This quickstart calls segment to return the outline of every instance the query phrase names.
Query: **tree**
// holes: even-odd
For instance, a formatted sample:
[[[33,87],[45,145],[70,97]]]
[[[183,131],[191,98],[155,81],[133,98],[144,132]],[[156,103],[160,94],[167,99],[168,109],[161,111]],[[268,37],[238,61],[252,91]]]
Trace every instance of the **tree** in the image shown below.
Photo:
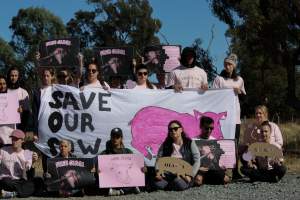
[[[266,101],[274,112],[286,112],[286,103],[295,108],[300,110],[300,101],[296,98],[295,91],[296,86],[295,79],[295,71],[296,53],[300,45],[300,2],[296,0],[210,0],[210,5],[214,14],[222,21],[229,25],[227,34],[231,39],[231,51],[236,52],[239,56],[240,64],[239,62],[240,71],[245,80],[246,86],[248,86],[248,103],[252,108],[262,100]]]
[[[40,42],[50,39],[67,36],[67,32],[65,27],[61,19],[53,14],[49,11],[43,8],[37,8],[31,7],[24,9],[20,9],[17,16],[13,17],[10,27],[13,33],[12,39],[10,43],[16,53],[18,59],[22,62],[21,73],[33,83],[37,82],[37,78],[33,72],[33,66],[32,61],[34,58],[35,53],[38,49]]]
[[[92,11],[83,11],[81,10],[75,13],[75,18],[71,19],[67,24],[68,31],[71,35],[80,37],[83,47],[92,47],[124,45],[130,45],[141,51],[145,46],[152,44],[160,44],[159,39],[155,35],[161,27],[161,22],[157,19],[152,18],[152,8],[147,0],[119,0],[115,1],[111,0],[87,0],[89,4],[93,5],[95,9]]]
[[[6,72],[6,68],[16,64],[16,60],[14,51],[10,45],[4,40],[1,37],[0,39],[0,68],[1,74],[5,74]]]

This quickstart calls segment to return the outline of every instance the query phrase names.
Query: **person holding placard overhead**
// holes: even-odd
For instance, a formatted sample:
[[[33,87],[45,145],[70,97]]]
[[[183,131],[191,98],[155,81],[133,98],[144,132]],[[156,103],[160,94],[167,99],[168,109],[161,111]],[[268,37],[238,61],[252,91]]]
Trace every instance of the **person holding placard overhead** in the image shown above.
[[[200,165],[200,154],[198,149],[194,141],[187,137],[184,131],[182,124],[176,120],[172,120],[168,125],[168,134],[165,140],[160,147],[157,156],[157,160],[161,157],[174,157],[182,159],[192,165],[193,172],[192,170],[193,177],[187,176],[180,177],[174,174],[170,173],[165,173],[165,177],[163,177],[159,174],[156,175],[154,185],[158,189],[162,190],[164,189],[168,189],[177,191],[181,191],[187,189],[192,186],[194,176],[196,175],[199,169]]]
[[[170,73],[167,82],[167,87],[169,88],[173,88],[176,92],[180,92],[185,89],[198,89],[204,91],[208,89],[208,85],[207,76],[206,72],[198,66],[195,64],[197,64],[196,59],[196,53],[194,49],[190,47],[185,47],[187,48],[184,48],[181,54],[180,63],[181,61],[181,66],[180,66],[171,72]]]
[[[283,158],[275,158],[256,156],[256,157],[252,155],[252,153],[248,151],[248,152],[244,153],[242,157],[243,161],[248,163],[247,164],[241,167],[241,172],[248,177],[249,177],[252,182],[256,181],[273,182],[277,182],[282,179],[282,178],[285,174],[287,169],[286,168],[283,163],[284,162]],[[263,136],[261,141],[259,142],[263,142],[274,145],[277,148],[281,150],[281,148],[272,141],[272,126],[268,121],[264,121],[260,126],[260,131],[262,136]]]
[[[196,186],[200,186],[204,183],[209,184],[227,184],[230,182],[230,178],[228,174],[227,175],[228,171],[224,168],[219,167],[215,169],[210,169],[207,167],[201,166],[196,176],[195,175],[194,183]],[[200,119],[200,123],[201,135],[196,139],[213,140],[217,140],[212,136],[211,135],[214,128],[214,121],[213,119],[209,117],[204,116]]]
[[[116,127],[111,130],[110,140],[106,142],[106,148],[102,153],[101,151],[101,155],[121,154],[132,154],[133,152],[129,149],[124,146],[123,141],[123,133],[121,129]],[[140,193],[140,191],[139,187],[133,187],[131,188],[109,188],[108,193],[109,196],[120,195],[131,193]],[[99,173],[101,173],[100,170]]]
[[[12,132],[11,136],[12,140],[12,146],[3,147],[0,150],[0,198],[24,197],[28,197],[34,195],[42,194],[44,186],[42,178],[34,177],[34,169],[32,166],[38,159],[37,153],[27,150],[23,150],[22,145],[24,142],[25,135],[23,131],[17,129]]]

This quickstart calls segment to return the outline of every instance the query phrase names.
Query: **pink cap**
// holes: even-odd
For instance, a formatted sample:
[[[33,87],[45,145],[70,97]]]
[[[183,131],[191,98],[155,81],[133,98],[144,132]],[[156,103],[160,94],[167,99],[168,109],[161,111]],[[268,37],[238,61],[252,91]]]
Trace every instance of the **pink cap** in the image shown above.
[[[18,129],[17,129],[13,131],[10,137],[14,137],[20,139],[24,139],[25,137],[25,135],[23,131]]]

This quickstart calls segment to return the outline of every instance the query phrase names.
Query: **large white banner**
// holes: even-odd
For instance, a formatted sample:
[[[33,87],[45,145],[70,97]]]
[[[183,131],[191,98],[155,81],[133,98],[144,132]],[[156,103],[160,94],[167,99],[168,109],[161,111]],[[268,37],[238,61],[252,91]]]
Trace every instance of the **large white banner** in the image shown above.
[[[185,91],[181,93],[176,93],[172,90],[115,90],[107,91],[97,88],[87,88],[83,91],[73,87],[58,85],[46,89],[42,92],[39,119],[39,141],[35,144],[41,151],[52,157],[58,155],[58,142],[62,139],[67,139],[71,141],[75,155],[79,157],[94,157],[105,149],[106,143],[110,138],[111,129],[118,127],[123,130],[123,140],[126,147],[131,148],[133,151],[143,153],[147,158],[151,159],[151,155],[155,155],[160,145],[164,140],[167,135],[167,129],[168,123],[172,120],[179,120],[183,125],[185,133],[191,138],[197,137],[200,133],[199,126],[199,121],[202,116],[208,116],[214,119],[214,129],[212,135],[218,139],[234,139],[235,129],[235,99],[233,90],[229,89],[221,90],[209,90],[203,93],[196,91]]]

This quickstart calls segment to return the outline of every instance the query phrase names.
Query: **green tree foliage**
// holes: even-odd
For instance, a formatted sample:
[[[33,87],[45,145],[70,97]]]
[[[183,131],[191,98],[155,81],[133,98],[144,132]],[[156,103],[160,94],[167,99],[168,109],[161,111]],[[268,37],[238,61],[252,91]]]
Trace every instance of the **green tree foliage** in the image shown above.
[[[15,65],[16,60],[15,55],[15,53],[11,46],[4,40],[1,37],[0,39],[0,72],[3,76],[5,73],[6,67],[11,67],[9,66]]]
[[[13,33],[12,39],[10,43],[16,54],[21,66],[20,67],[21,72],[30,83],[28,84],[30,85],[37,82],[37,78],[33,72],[33,67],[32,62],[34,59],[35,52],[39,50],[38,49],[40,42],[45,40],[50,39],[67,36],[67,31],[64,24],[60,18],[54,15],[50,11],[46,10],[48,9],[31,7],[24,9],[20,9],[17,16],[13,17],[10,27]]]
[[[211,82],[213,81],[217,74],[217,71],[216,66],[213,65],[213,60],[211,56],[210,55],[209,50],[205,50],[202,46],[202,41],[199,37],[198,39],[196,39],[192,45],[192,46],[195,50],[198,64],[198,66],[201,66],[206,72],[208,76],[208,81]]]
[[[94,6],[94,11],[83,11],[81,10],[75,13],[75,18],[71,19],[67,24],[68,32],[73,36],[78,36],[81,40],[83,47],[96,47],[105,46],[126,45],[130,45],[141,51],[146,46],[160,43],[159,39],[155,35],[161,27],[161,22],[157,19],[152,18],[152,8],[147,0],[119,0],[115,1],[111,0],[87,0],[88,3]]]
[[[300,103],[297,99],[295,93],[296,84],[295,79],[295,62],[298,48],[300,47],[300,0],[210,0],[212,12],[222,21],[229,25],[227,34],[231,39],[231,51],[239,54],[239,65],[241,74],[245,80],[246,85],[248,92],[248,99],[244,108],[250,108],[249,112],[253,112],[253,107],[260,103],[267,103],[273,112],[278,112],[283,115],[287,113],[287,109],[286,103],[296,108],[300,109]]]

